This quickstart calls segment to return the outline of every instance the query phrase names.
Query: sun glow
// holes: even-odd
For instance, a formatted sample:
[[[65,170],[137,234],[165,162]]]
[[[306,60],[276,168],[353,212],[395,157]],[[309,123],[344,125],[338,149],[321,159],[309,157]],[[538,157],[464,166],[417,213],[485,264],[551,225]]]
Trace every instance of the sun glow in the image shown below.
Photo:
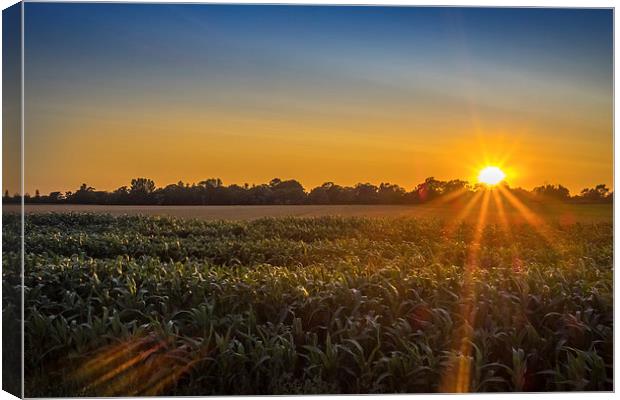
[[[501,182],[501,181],[505,179],[506,175],[501,169],[495,166],[487,166],[481,170],[478,176],[478,181],[485,184],[492,186],[497,184]]]
[[[455,355],[451,364],[444,370],[439,390],[445,393],[461,393],[475,391],[476,387],[471,387],[473,368],[472,355],[475,350],[473,341],[476,330],[477,316],[476,302],[479,294],[476,286],[477,275],[482,266],[481,253],[484,243],[483,233],[486,226],[493,223],[491,207],[493,202],[498,214],[499,221],[508,238],[513,238],[513,223],[518,216],[526,223],[532,226],[549,246],[557,250],[554,244],[558,242],[555,231],[546,221],[511,192],[508,186],[501,185],[493,190],[476,190],[473,196],[469,197],[461,211],[448,225],[446,231],[446,240],[453,240],[459,226],[463,220],[473,214],[476,219],[474,223],[475,227],[465,260],[463,280],[459,294],[460,302],[457,311],[462,319],[461,326],[453,331],[451,351]],[[488,165],[479,171],[478,181],[490,186],[498,185],[507,175],[500,167]],[[520,274],[522,262],[517,247],[511,247],[512,268],[515,274]],[[508,174],[512,179],[514,170],[508,168]]]

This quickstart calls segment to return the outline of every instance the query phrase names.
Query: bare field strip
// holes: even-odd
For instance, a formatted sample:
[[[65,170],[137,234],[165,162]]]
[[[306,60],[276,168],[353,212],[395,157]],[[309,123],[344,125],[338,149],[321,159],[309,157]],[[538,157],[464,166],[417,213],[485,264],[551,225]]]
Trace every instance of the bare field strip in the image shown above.
[[[108,213],[114,215],[130,215],[167,216],[185,218],[196,218],[208,220],[250,220],[268,217],[311,217],[332,216],[355,217],[379,217],[400,218],[404,217],[425,218],[452,219],[459,215],[463,205],[276,205],[202,206],[141,206],[119,205],[69,205],[47,204],[30,204],[26,206],[26,213],[45,213],[49,212],[62,213],[74,212],[81,213]],[[611,204],[596,204],[574,205],[561,204],[533,207],[532,211],[547,220],[563,223],[584,222],[610,222],[613,217],[613,208]],[[506,219],[514,223],[525,222],[524,216],[517,210],[509,208],[505,210]],[[490,205],[487,216],[491,222],[500,220],[502,214],[494,207]],[[19,205],[3,205],[3,212],[19,212]],[[479,212],[474,207],[465,219],[470,221],[477,218]]]

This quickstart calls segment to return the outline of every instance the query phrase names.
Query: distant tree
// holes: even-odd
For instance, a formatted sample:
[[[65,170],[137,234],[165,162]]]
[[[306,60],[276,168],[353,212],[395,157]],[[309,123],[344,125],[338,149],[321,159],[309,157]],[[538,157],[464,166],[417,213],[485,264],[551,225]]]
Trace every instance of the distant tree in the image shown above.
[[[354,186],[341,186],[331,182],[327,182],[306,192],[301,183],[295,180],[283,180],[277,177],[264,184],[224,185],[220,178],[211,178],[195,183],[186,183],[182,181],[158,189],[153,180],[145,178],[132,179],[129,187],[122,186],[112,192],[98,191],[84,182],[76,192],[67,191],[63,196],[60,192],[52,192],[47,196],[41,196],[37,189],[34,198],[25,193],[24,201],[33,202],[95,204],[153,204],[172,205],[209,204],[217,205],[240,204],[254,204],[259,205],[280,204],[412,204],[428,202],[443,196],[451,201],[468,201],[475,192],[487,189],[483,184],[470,184],[466,181],[458,180],[443,181],[430,177],[409,192],[395,184],[384,182],[377,186],[370,183],[359,183]],[[522,201],[545,201],[549,199],[564,201],[569,200],[587,202],[611,202],[614,194],[603,184],[583,190],[579,195],[571,198],[568,189],[561,185],[545,185],[537,187],[530,191],[520,188],[510,188],[507,183],[500,183],[501,190],[506,190]],[[5,189],[3,202],[20,202],[21,198],[19,194],[9,198],[9,193]]]
[[[21,196],[18,194],[20,193],[16,193],[12,196],[10,195],[8,190],[5,190],[2,200],[3,203],[21,203]]]
[[[67,197],[71,203],[75,203],[90,204],[95,203],[96,197],[97,197],[94,192],[95,190],[93,187],[89,186],[84,182],[77,191],[71,195]]]
[[[131,204],[129,187],[125,186],[121,186],[112,192],[109,196],[109,202],[113,204]]]
[[[313,204],[341,204],[347,202],[343,195],[344,191],[344,188],[331,182],[326,182],[321,185],[311,190],[310,194],[308,195],[309,201]]]
[[[198,186],[194,189],[195,193],[194,200],[201,204],[227,204],[231,202],[227,192],[229,188],[225,188],[221,179],[219,178],[209,178],[198,183]]]
[[[569,190],[565,187],[561,185],[555,185],[547,184],[542,186],[536,187],[532,191],[534,195],[540,198],[547,199],[551,199],[561,201],[566,201],[570,199],[570,195]]]
[[[323,186],[319,186],[312,189],[308,195],[308,201],[312,204],[329,204],[330,200],[329,195],[327,189]]]
[[[250,204],[256,204],[260,205],[265,204],[273,204],[273,189],[269,186],[271,185],[264,184],[260,185],[255,185],[249,189],[249,200]]]
[[[332,182],[327,182],[322,185],[322,189],[326,190],[329,200],[329,204],[353,204],[356,200],[356,196],[355,189],[351,187],[344,187],[336,184]]]
[[[360,183],[355,186],[354,192],[355,190],[356,203],[365,204],[376,204],[378,201],[378,187],[369,183]]]
[[[601,202],[608,201],[614,197],[610,193],[610,189],[604,184],[599,184],[594,188],[587,188],[583,189],[578,197],[578,200],[593,202]]]
[[[377,196],[377,202],[381,204],[395,204],[404,202],[404,196],[406,192],[403,188],[397,185],[388,183],[381,183],[378,189]]]
[[[520,187],[512,188],[507,185],[503,187],[515,197],[519,200],[523,202],[530,202],[533,200],[535,200],[532,192],[527,190]]]
[[[185,193],[185,185],[181,180],[176,184],[167,185],[164,189],[160,189],[154,194],[156,204],[165,204],[169,205],[176,204],[187,204]]]
[[[356,192],[354,187],[334,185],[330,190],[335,194],[337,199],[338,203],[343,204],[351,204],[356,202]]]
[[[128,195],[130,192],[129,188],[126,186],[122,186],[118,188],[112,193],[119,195]]]
[[[54,191],[56,192],[50,192],[48,196],[49,201],[55,203],[61,202],[63,199],[62,193],[58,191]]]
[[[145,178],[135,178],[137,179],[132,179],[131,183],[130,192],[132,194],[143,194],[147,195],[151,193],[155,190],[155,184],[153,180]]]
[[[256,204],[255,200],[252,197],[252,193],[244,187],[234,184],[224,188],[219,188],[217,189],[223,202],[218,204]],[[270,204],[269,202],[264,204]]]
[[[129,197],[133,203],[143,203],[148,204],[154,202],[154,198],[152,195],[156,188],[153,180],[145,178],[136,178],[131,180],[131,185],[129,189]]]
[[[199,182],[199,186],[201,186],[207,188],[217,188],[222,186],[223,184],[222,180],[219,178],[210,178],[203,181]]]
[[[419,202],[426,202],[434,199],[440,196],[445,186],[445,182],[437,180],[433,177],[429,177],[422,183],[418,185],[415,190]]]
[[[446,194],[456,192],[464,192],[469,189],[469,183],[466,181],[455,179],[456,180],[451,180],[440,185],[440,186],[444,186],[442,188],[442,194]]]
[[[289,180],[283,181],[277,178],[270,181],[270,186],[273,192],[273,199],[276,204],[301,204],[305,202],[306,194],[302,185],[297,180]]]

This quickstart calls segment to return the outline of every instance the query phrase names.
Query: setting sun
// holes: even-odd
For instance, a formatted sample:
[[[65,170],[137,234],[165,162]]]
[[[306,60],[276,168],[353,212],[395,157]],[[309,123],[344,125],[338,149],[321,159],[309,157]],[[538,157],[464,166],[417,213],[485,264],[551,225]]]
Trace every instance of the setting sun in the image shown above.
[[[478,177],[479,182],[489,185],[495,185],[502,181],[506,176],[504,172],[500,168],[493,166],[488,166],[481,170]]]

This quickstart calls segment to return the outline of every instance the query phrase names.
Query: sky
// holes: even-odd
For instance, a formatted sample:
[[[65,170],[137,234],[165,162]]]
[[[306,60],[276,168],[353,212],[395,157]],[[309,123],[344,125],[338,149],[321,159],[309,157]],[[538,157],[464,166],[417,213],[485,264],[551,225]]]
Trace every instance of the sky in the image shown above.
[[[20,130],[21,108],[21,45],[21,5],[18,3],[2,11],[2,55],[3,63],[2,86],[2,116],[2,146],[3,150],[2,165],[2,181],[5,188],[10,188],[12,193],[19,193],[21,188],[21,139]]]
[[[613,161],[612,10],[382,7],[25,3],[25,189],[28,193],[76,190],[82,182],[101,190],[112,190],[137,177],[151,177],[158,186],[220,177],[225,184],[264,183],[275,177],[298,180],[308,189],[328,181],[344,184],[391,182],[410,189],[427,177],[474,180],[479,169],[488,164],[500,165],[506,172],[509,185],[529,188],[546,183],[562,183],[574,193],[602,182],[612,187]]]

